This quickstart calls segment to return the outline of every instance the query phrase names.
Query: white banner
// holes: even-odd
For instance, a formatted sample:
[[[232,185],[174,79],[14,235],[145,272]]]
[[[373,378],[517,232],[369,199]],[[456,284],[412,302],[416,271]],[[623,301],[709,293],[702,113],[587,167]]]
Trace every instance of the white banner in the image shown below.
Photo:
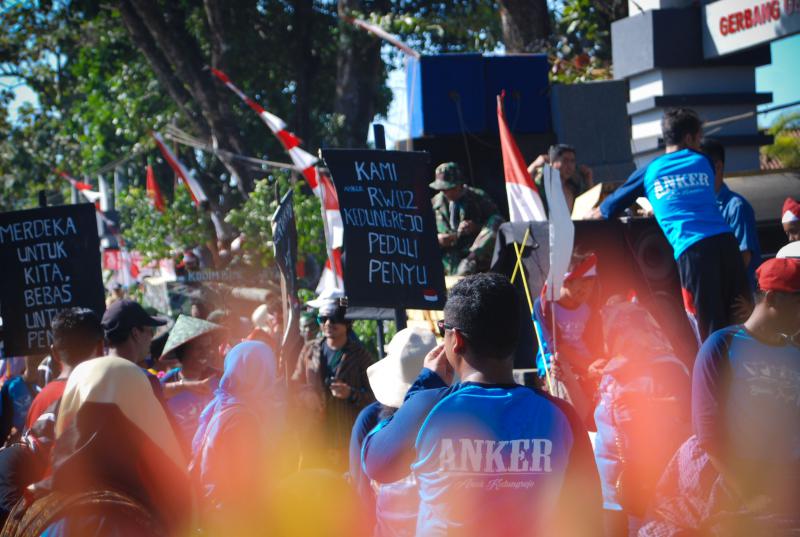
[[[720,0],[703,6],[703,37],[704,57],[711,58],[735,52],[800,32],[800,0]]]

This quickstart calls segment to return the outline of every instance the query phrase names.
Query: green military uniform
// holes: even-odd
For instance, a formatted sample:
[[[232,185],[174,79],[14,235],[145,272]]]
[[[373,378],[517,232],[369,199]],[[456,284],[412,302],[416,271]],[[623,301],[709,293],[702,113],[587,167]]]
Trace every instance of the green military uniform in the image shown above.
[[[432,203],[439,234],[458,234],[457,242],[448,247],[441,247],[443,264],[447,275],[464,275],[487,271],[491,262],[498,228],[504,221],[496,205],[483,190],[464,185],[463,195],[456,201],[451,203],[441,191],[433,197]],[[453,163],[447,163],[439,166],[436,171],[436,180],[429,186],[438,190],[454,188],[463,183],[457,165]],[[460,223],[467,220],[475,222],[479,229],[471,234],[457,232]]]

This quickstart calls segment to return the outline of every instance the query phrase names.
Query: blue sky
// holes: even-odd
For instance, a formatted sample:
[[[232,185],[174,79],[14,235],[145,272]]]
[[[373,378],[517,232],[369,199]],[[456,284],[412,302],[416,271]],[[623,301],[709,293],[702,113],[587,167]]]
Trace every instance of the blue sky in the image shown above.
[[[772,59],[772,64],[758,68],[756,72],[756,84],[758,92],[773,92],[773,102],[759,108],[767,108],[777,105],[800,100],[800,48],[800,33],[771,43]],[[780,111],[768,114],[759,115],[759,125],[766,128],[779,114],[795,111],[800,111],[800,105]]]

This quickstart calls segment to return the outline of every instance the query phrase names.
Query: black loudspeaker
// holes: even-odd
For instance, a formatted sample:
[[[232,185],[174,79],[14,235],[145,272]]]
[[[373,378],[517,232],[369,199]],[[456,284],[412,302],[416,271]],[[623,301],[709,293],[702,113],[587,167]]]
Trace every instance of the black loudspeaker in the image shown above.
[[[587,252],[592,251],[598,255],[599,293],[598,301],[601,305],[614,296],[627,297],[633,292],[641,304],[648,309],[665,332],[678,356],[689,366],[693,363],[697,348],[696,341],[683,309],[679,279],[671,248],[654,219],[633,219],[626,221],[575,221],[575,251]],[[542,285],[549,271],[548,223],[506,223],[500,229],[491,270],[511,276],[515,265],[514,241],[521,243],[527,229],[531,229],[523,253],[523,263],[532,301],[540,295]],[[520,343],[515,355],[515,368],[535,368],[534,358],[538,347],[532,325],[527,301],[521,279],[516,277],[515,286],[520,293],[522,318]]]

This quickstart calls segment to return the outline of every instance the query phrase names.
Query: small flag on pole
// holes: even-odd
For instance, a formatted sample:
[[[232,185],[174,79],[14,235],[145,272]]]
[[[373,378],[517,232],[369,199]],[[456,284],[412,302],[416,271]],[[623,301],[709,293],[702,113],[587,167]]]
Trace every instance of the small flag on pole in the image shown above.
[[[515,222],[546,221],[547,217],[540,194],[528,171],[521,153],[511,132],[508,127],[504,113],[503,103],[504,91],[497,98],[497,111],[507,196],[508,202],[510,221]]]
[[[165,203],[161,191],[155,178],[152,165],[148,164],[146,168],[146,188],[147,194],[156,210],[163,213],[165,209]]]

